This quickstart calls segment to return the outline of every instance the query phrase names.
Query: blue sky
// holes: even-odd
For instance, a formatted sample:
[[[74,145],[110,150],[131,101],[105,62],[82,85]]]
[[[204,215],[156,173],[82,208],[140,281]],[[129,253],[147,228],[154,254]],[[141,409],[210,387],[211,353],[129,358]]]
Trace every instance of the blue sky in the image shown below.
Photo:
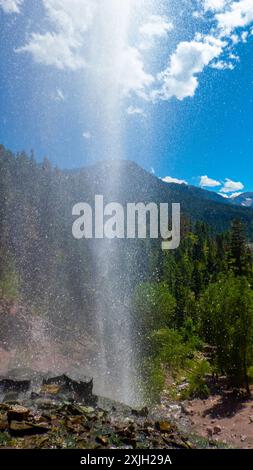
[[[61,168],[81,167],[102,159],[123,158],[132,160],[170,182],[172,178],[219,192],[227,197],[239,192],[253,190],[252,174],[253,164],[253,0],[247,0],[98,0],[0,0],[0,142],[13,151],[33,149],[39,161],[45,156]]]

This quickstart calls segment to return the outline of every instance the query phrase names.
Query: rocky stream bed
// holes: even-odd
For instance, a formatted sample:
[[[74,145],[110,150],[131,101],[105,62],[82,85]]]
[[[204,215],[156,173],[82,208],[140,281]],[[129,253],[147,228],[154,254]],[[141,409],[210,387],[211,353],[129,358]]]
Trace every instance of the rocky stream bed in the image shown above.
[[[56,377],[51,374],[42,375],[33,371],[11,371],[7,376],[0,378],[0,448],[49,448],[53,449],[64,448],[93,449],[117,448],[130,449],[143,449],[180,448],[189,449],[199,447],[213,447],[215,443],[190,435],[188,429],[188,418],[181,405],[165,403],[152,409],[145,408],[137,410],[101,397],[92,394],[92,379],[80,378],[63,375]]]

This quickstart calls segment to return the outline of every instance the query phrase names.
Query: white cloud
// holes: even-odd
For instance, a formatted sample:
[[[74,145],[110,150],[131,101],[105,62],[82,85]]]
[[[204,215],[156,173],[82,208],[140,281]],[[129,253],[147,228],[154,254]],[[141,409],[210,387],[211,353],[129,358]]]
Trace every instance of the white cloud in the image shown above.
[[[20,8],[23,2],[23,0],[0,0],[0,6],[3,10],[4,12],[8,14],[15,13],[20,13]]]
[[[166,100],[174,96],[181,101],[185,98],[194,96],[196,90],[198,86],[198,78],[195,76],[202,72],[205,66],[209,65],[212,60],[220,55],[222,51],[222,46],[220,40],[218,44],[207,42],[201,42],[194,40],[190,42],[180,42],[175,52],[170,58],[170,62],[168,68],[159,74],[159,78],[163,83],[161,90],[153,92],[153,98],[158,98]]]
[[[218,27],[219,27],[223,35],[229,35],[237,28],[242,28],[248,26],[253,20],[253,0],[237,0],[230,3],[225,11],[221,13],[216,13],[216,19],[218,23]]]
[[[44,5],[49,19],[55,26],[58,31],[64,31],[66,35],[71,36],[79,34],[86,30],[92,23],[94,18],[95,10],[95,3],[91,0],[43,0]]]
[[[202,42],[219,47],[224,48],[226,45],[227,47],[227,41],[225,41],[225,40],[210,34],[196,33],[194,39],[194,40],[198,42]]]
[[[23,46],[16,51],[29,53],[37,63],[55,67],[61,70],[68,69],[74,71],[86,67],[87,73],[92,70],[97,77],[99,83],[104,84],[106,94],[112,93],[127,96],[133,93],[146,100],[154,101],[161,100],[168,100],[174,97],[180,100],[194,96],[199,84],[199,76],[207,66],[219,70],[232,70],[236,65],[232,58],[236,44],[248,41],[249,33],[243,30],[238,32],[237,28],[246,28],[253,20],[253,0],[199,0],[199,17],[211,19],[205,24],[211,27],[204,33],[196,33],[192,40],[179,42],[168,60],[168,66],[159,73],[149,71],[145,62],[146,56],[141,51],[156,45],[158,40],[165,38],[173,28],[173,23],[164,15],[146,15],[144,8],[142,13],[143,23],[137,25],[140,41],[138,45],[128,44],[129,21],[132,11],[133,0],[126,0],[119,6],[117,0],[111,0],[107,7],[99,0],[42,0],[49,25],[47,32],[33,32]],[[23,0],[0,0],[0,6],[8,12],[18,12]],[[87,67],[86,47],[93,39],[94,34],[94,52]],[[141,112],[130,108],[128,114],[142,114]]]
[[[67,38],[62,34],[51,33],[49,32],[45,34],[33,33],[28,43],[24,46],[16,50],[16,52],[28,52],[32,55],[35,62],[49,66],[54,66],[59,69],[70,68],[68,69],[76,70],[84,67],[86,63],[84,59],[78,54],[77,50],[80,45],[76,39],[72,37]]]
[[[203,187],[214,187],[221,186],[221,182],[217,180],[210,178],[206,175],[200,177],[200,186]]]
[[[83,132],[82,136],[83,136],[84,139],[89,140],[93,137],[92,136],[91,132],[87,130],[88,131]]]
[[[233,45],[235,45],[239,43],[240,41],[240,37],[236,34],[231,34],[230,37],[231,42],[232,40]]]
[[[43,34],[35,32],[30,37],[25,45],[15,50],[20,53],[26,52],[31,54],[35,62],[60,69],[78,70],[87,66],[84,50],[86,41],[91,37],[86,38],[86,34],[97,18],[96,14],[96,9],[99,5],[98,0],[43,0],[44,6],[46,10],[47,17],[54,28],[54,31],[49,31]],[[115,35],[115,41],[109,41],[109,45],[105,47],[102,63],[96,60],[96,55],[94,52],[95,62],[88,65],[99,73],[101,82],[107,83],[107,87],[113,87],[116,92],[128,96],[132,91],[146,99],[147,94],[147,90],[152,84],[154,80],[153,76],[145,71],[143,60],[139,49],[135,47],[130,47],[125,39],[123,41]],[[156,34],[158,34],[158,18],[160,18],[159,27],[164,29],[168,27],[165,22],[161,24],[161,17],[152,19],[157,28]],[[118,13],[118,6],[114,6],[114,14]],[[101,45],[97,52],[99,57],[101,57]],[[91,29],[90,34],[94,34]]]
[[[140,115],[144,117],[146,117],[146,115],[143,109],[138,107],[132,106],[132,105],[127,108],[127,114],[132,115]]]
[[[116,85],[120,87],[124,95],[129,95],[133,91],[139,95],[139,96],[146,97],[146,89],[153,84],[155,78],[144,70],[144,66],[141,55],[138,49],[133,47],[128,47],[122,50],[120,56],[120,60],[118,61],[117,68],[114,79]]]
[[[246,43],[249,35],[249,32],[247,31],[243,31],[241,35],[241,39],[243,43]]]
[[[234,70],[235,66],[236,65],[231,62],[229,62],[222,60],[211,63],[211,67],[214,69],[221,70]]]
[[[166,17],[157,15],[151,15],[148,20],[147,22],[140,26],[139,30],[140,34],[150,37],[161,37],[166,36],[168,32],[169,32],[173,29],[173,25]]]
[[[225,182],[222,188],[221,189],[221,193],[226,193],[224,194],[231,193],[232,193],[240,191],[244,189],[244,187],[243,183],[239,182],[236,182],[231,180],[227,178],[226,178]]]
[[[229,57],[231,60],[234,60],[238,62],[240,61],[240,57],[238,55],[231,53],[230,52]]]
[[[67,69],[76,70],[84,67],[86,63],[82,53],[83,39],[82,33],[91,25],[94,15],[95,10],[93,0],[43,0],[44,6],[46,10],[47,17],[54,26],[56,31],[43,34],[37,33],[32,34],[26,45],[17,49],[17,52],[27,52],[31,54],[36,62],[41,64],[54,66],[59,69]]]
[[[226,6],[227,2],[227,0],[202,0],[203,2],[203,7],[205,11],[220,11]]]
[[[166,183],[174,183],[182,185],[183,184],[188,185],[187,181],[175,178],[169,176],[165,176],[167,177],[162,178],[162,182],[163,181]]]

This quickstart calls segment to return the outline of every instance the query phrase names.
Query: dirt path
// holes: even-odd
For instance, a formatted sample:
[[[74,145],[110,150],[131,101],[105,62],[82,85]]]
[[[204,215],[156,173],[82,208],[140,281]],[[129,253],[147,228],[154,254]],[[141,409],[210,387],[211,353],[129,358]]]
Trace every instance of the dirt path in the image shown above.
[[[199,435],[220,441],[234,448],[253,448],[253,393],[251,399],[240,397],[234,393],[230,392],[224,392],[211,396],[205,400],[195,399],[187,403],[186,410],[189,415],[193,431]]]

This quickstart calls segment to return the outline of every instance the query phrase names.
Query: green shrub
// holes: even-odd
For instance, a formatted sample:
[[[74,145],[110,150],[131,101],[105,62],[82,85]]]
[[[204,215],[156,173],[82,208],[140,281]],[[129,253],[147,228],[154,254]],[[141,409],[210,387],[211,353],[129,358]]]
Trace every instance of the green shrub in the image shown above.
[[[171,329],[167,328],[163,328],[153,333],[152,337],[154,344],[154,349],[156,353],[156,358],[159,358],[160,362],[175,371],[185,366],[191,350],[189,344],[183,342],[183,338],[179,330]]]
[[[159,401],[161,391],[163,390],[165,382],[165,372],[160,361],[157,359],[155,360],[150,362],[148,367],[149,369],[149,382],[147,390],[148,390],[147,402],[151,403]]]
[[[191,371],[188,376],[189,387],[182,392],[182,399],[196,398],[195,397],[204,399],[210,395],[210,390],[206,382],[206,377],[209,372],[210,374],[211,368],[209,363],[207,360],[203,360],[200,362],[196,363]]]
[[[169,291],[168,285],[165,283],[156,284],[147,282],[138,286],[135,292],[133,302],[135,310],[138,316],[140,327],[149,334],[151,332],[157,329],[165,327],[170,327],[173,325],[175,318],[176,301]]]
[[[209,285],[206,291],[201,297],[198,305],[201,321],[201,328],[206,342],[210,344],[216,348],[215,363],[220,373],[225,373],[234,380],[235,385],[244,385],[249,393],[249,383],[248,370],[253,364],[253,291],[248,281],[245,277],[241,277],[231,274],[227,276],[221,276],[218,282]]]

